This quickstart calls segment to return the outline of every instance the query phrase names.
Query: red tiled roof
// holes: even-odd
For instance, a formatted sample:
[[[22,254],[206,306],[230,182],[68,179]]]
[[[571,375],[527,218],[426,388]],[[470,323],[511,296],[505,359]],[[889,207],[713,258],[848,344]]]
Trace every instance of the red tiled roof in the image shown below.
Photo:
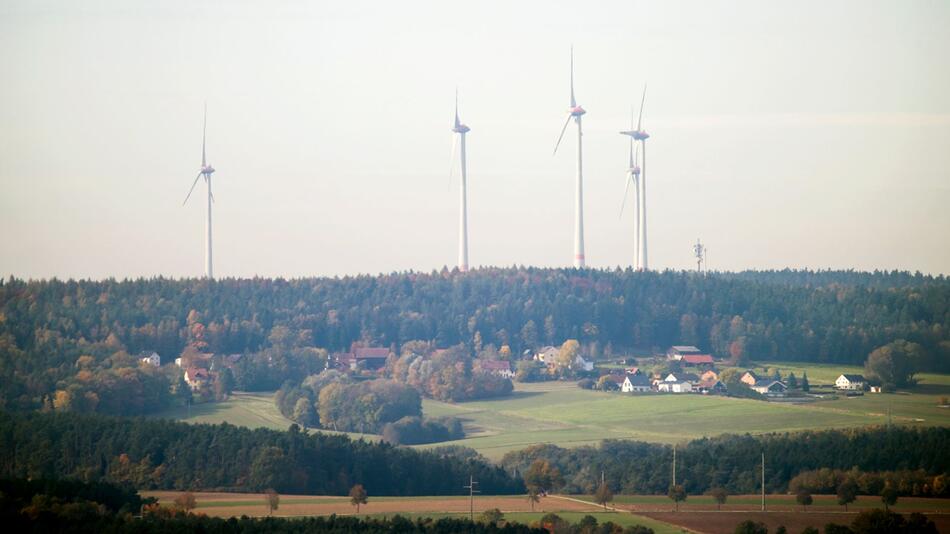
[[[384,359],[389,357],[389,349],[382,347],[365,347],[363,348],[356,348],[354,351],[354,356],[358,359],[380,358]]]
[[[703,363],[707,363],[711,364],[715,362],[710,354],[699,354],[695,355],[689,354],[691,355],[683,355],[682,360],[688,363],[699,364]]]
[[[481,369],[487,371],[510,371],[510,362],[502,360],[497,361],[491,360],[482,360],[480,364]]]

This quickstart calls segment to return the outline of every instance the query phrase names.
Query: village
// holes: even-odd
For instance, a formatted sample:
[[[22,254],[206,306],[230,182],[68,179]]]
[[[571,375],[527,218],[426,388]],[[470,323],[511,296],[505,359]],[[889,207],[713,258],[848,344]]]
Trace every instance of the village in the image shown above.
[[[580,388],[628,394],[692,394],[746,397],[777,401],[807,400],[829,394],[850,396],[881,392],[881,386],[871,383],[859,374],[840,373],[833,386],[816,386],[809,384],[807,374],[797,378],[793,373],[782,376],[778,369],[771,373],[733,366],[692,345],[673,345],[663,354],[648,357],[594,358],[584,356],[577,341],[568,339],[559,347],[548,345],[534,351],[527,350],[519,357],[513,357],[507,347],[480,353],[472,362],[472,372],[490,374],[516,382],[534,382],[554,380],[575,380]],[[181,370],[181,378],[196,402],[218,400],[230,393],[234,381],[233,373],[243,354],[213,354],[186,349],[173,363]],[[397,357],[394,348],[353,343],[348,351],[329,354],[322,365],[324,369],[333,369],[357,378],[374,378],[383,374],[386,366]],[[161,367],[161,356],[153,350],[138,354],[141,364],[157,368]],[[435,349],[425,357],[432,357],[449,349]]]

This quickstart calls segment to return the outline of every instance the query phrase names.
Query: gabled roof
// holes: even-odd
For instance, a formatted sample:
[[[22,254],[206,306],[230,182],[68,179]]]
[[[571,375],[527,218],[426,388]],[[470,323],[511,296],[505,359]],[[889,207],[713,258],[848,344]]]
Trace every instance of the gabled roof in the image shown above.
[[[482,360],[479,364],[482,370],[487,371],[511,371],[510,362],[506,360]]]
[[[753,371],[751,370],[746,370],[741,376],[740,374],[740,378],[746,375],[750,376],[757,382],[763,379]]]
[[[700,381],[697,385],[697,387],[702,388],[713,389],[718,385],[724,388],[725,386],[719,379],[714,380]]]
[[[672,346],[670,350],[681,353],[701,353],[700,349],[694,346]]]
[[[640,374],[633,375],[629,374],[625,376],[625,381],[629,381],[633,386],[639,386],[650,387],[651,383],[650,379],[645,376]]]
[[[384,359],[389,357],[389,349],[384,347],[362,347],[354,349],[354,356],[358,359],[375,359],[380,358]]]
[[[762,380],[757,380],[753,387],[758,388],[764,388],[769,389],[776,384],[780,385],[782,389],[787,389],[787,385],[783,382],[771,379],[764,379]]]
[[[843,377],[850,382],[865,382],[867,381],[862,375],[858,374],[842,374],[839,378]]]
[[[666,378],[668,379],[671,376],[675,379],[676,382],[696,382],[700,379],[698,376],[692,373],[676,372],[678,373],[669,373]],[[664,381],[670,381],[666,380]]]
[[[708,354],[688,354],[682,356],[682,360],[688,363],[697,364],[710,364],[714,363],[712,356]]]

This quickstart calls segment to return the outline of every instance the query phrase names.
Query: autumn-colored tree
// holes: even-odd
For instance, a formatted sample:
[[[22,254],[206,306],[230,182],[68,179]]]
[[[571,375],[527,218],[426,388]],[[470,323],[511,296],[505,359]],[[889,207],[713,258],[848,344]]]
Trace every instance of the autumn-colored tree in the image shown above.
[[[848,478],[839,485],[837,489],[837,503],[844,506],[846,512],[847,510],[847,505],[855,501],[857,496],[858,488],[856,484],[852,479]]]
[[[556,359],[557,366],[560,368],[567,368],[571,366],[579,353],[580,349],[580,346],[578,341],[574,339],[569,339],[563,343],[558,352]]]
[[[541,459],[537,459],[530,465],[523,478],[527,487],[536,489],[540,493],[548,490],[552,490],[558,488],[564,484],[564,480],[559,469],[555,466],[552,466],[547,460]]]
[[[351,489],[349,493],[351,505],[356,506],[357,513],[359,513],[359,509],[361,504],[367,504],[368,500],[368,495],[362,484],[355,484]]]
[[[493,508],[484,511],[480,516],[479,521],[485,523],[492,525],[496,525],[504,519],[504,514],[497,508]]]
[[[527,493],[527,498],[529,502],[532,513],[534,510],[534,505],[540,501],[540,497],[538,491],[533,487],[529,487]]]
[[[269,511],[269,515],[272,515],[274,511],[278,509],[280,497],[277,491],[272,488],[268,488],[265,492],[265,503]]]
[[[729,493],[725,488],[720,487],[716,487],[709,490],[709,494],[713,497],[717,504],[717,510],[721,510],[721,505],[726,503]]]
[[[679,502],[685,501],[687,497],[687,494],[684,487],[681,485],[674,485],[669,488],[668,495],[669,498],[674,501],[675,505],[675,511],[679,512],[678,511],[678,506]]]
[[[602,505],[606,512],[607,507],[607,503],[612,501],[614,496],[608,485],[605,482],[600,485],[596,491],[594,496],[597,503]]]
[[[178,495],[174,500],[174,504],[176,508],[180,510],[186,512],[195,509],[197,505],[196,498],[194,494],[190,492],[185,492]]]

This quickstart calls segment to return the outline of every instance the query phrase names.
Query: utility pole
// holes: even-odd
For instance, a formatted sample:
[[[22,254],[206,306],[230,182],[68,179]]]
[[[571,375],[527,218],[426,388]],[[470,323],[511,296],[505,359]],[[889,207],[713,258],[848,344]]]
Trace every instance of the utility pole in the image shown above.
[[[672,477],[672,486],[675,487],[676,485],[676,446],[674,443],[673,450],[673,454]]]
[[[765,494],[765,456],[762,452],[761,478],[762,482],[761,481],[762,486],[761,503],[761,511],[766,511]]]
[[[470,475],[470,480],[469,485],[462,487],[470,490],[470,518],[473,523],[474,521],[474,494],[481,492],[474,487],[478,485],[478,481],[474,481],[473,476]]]

